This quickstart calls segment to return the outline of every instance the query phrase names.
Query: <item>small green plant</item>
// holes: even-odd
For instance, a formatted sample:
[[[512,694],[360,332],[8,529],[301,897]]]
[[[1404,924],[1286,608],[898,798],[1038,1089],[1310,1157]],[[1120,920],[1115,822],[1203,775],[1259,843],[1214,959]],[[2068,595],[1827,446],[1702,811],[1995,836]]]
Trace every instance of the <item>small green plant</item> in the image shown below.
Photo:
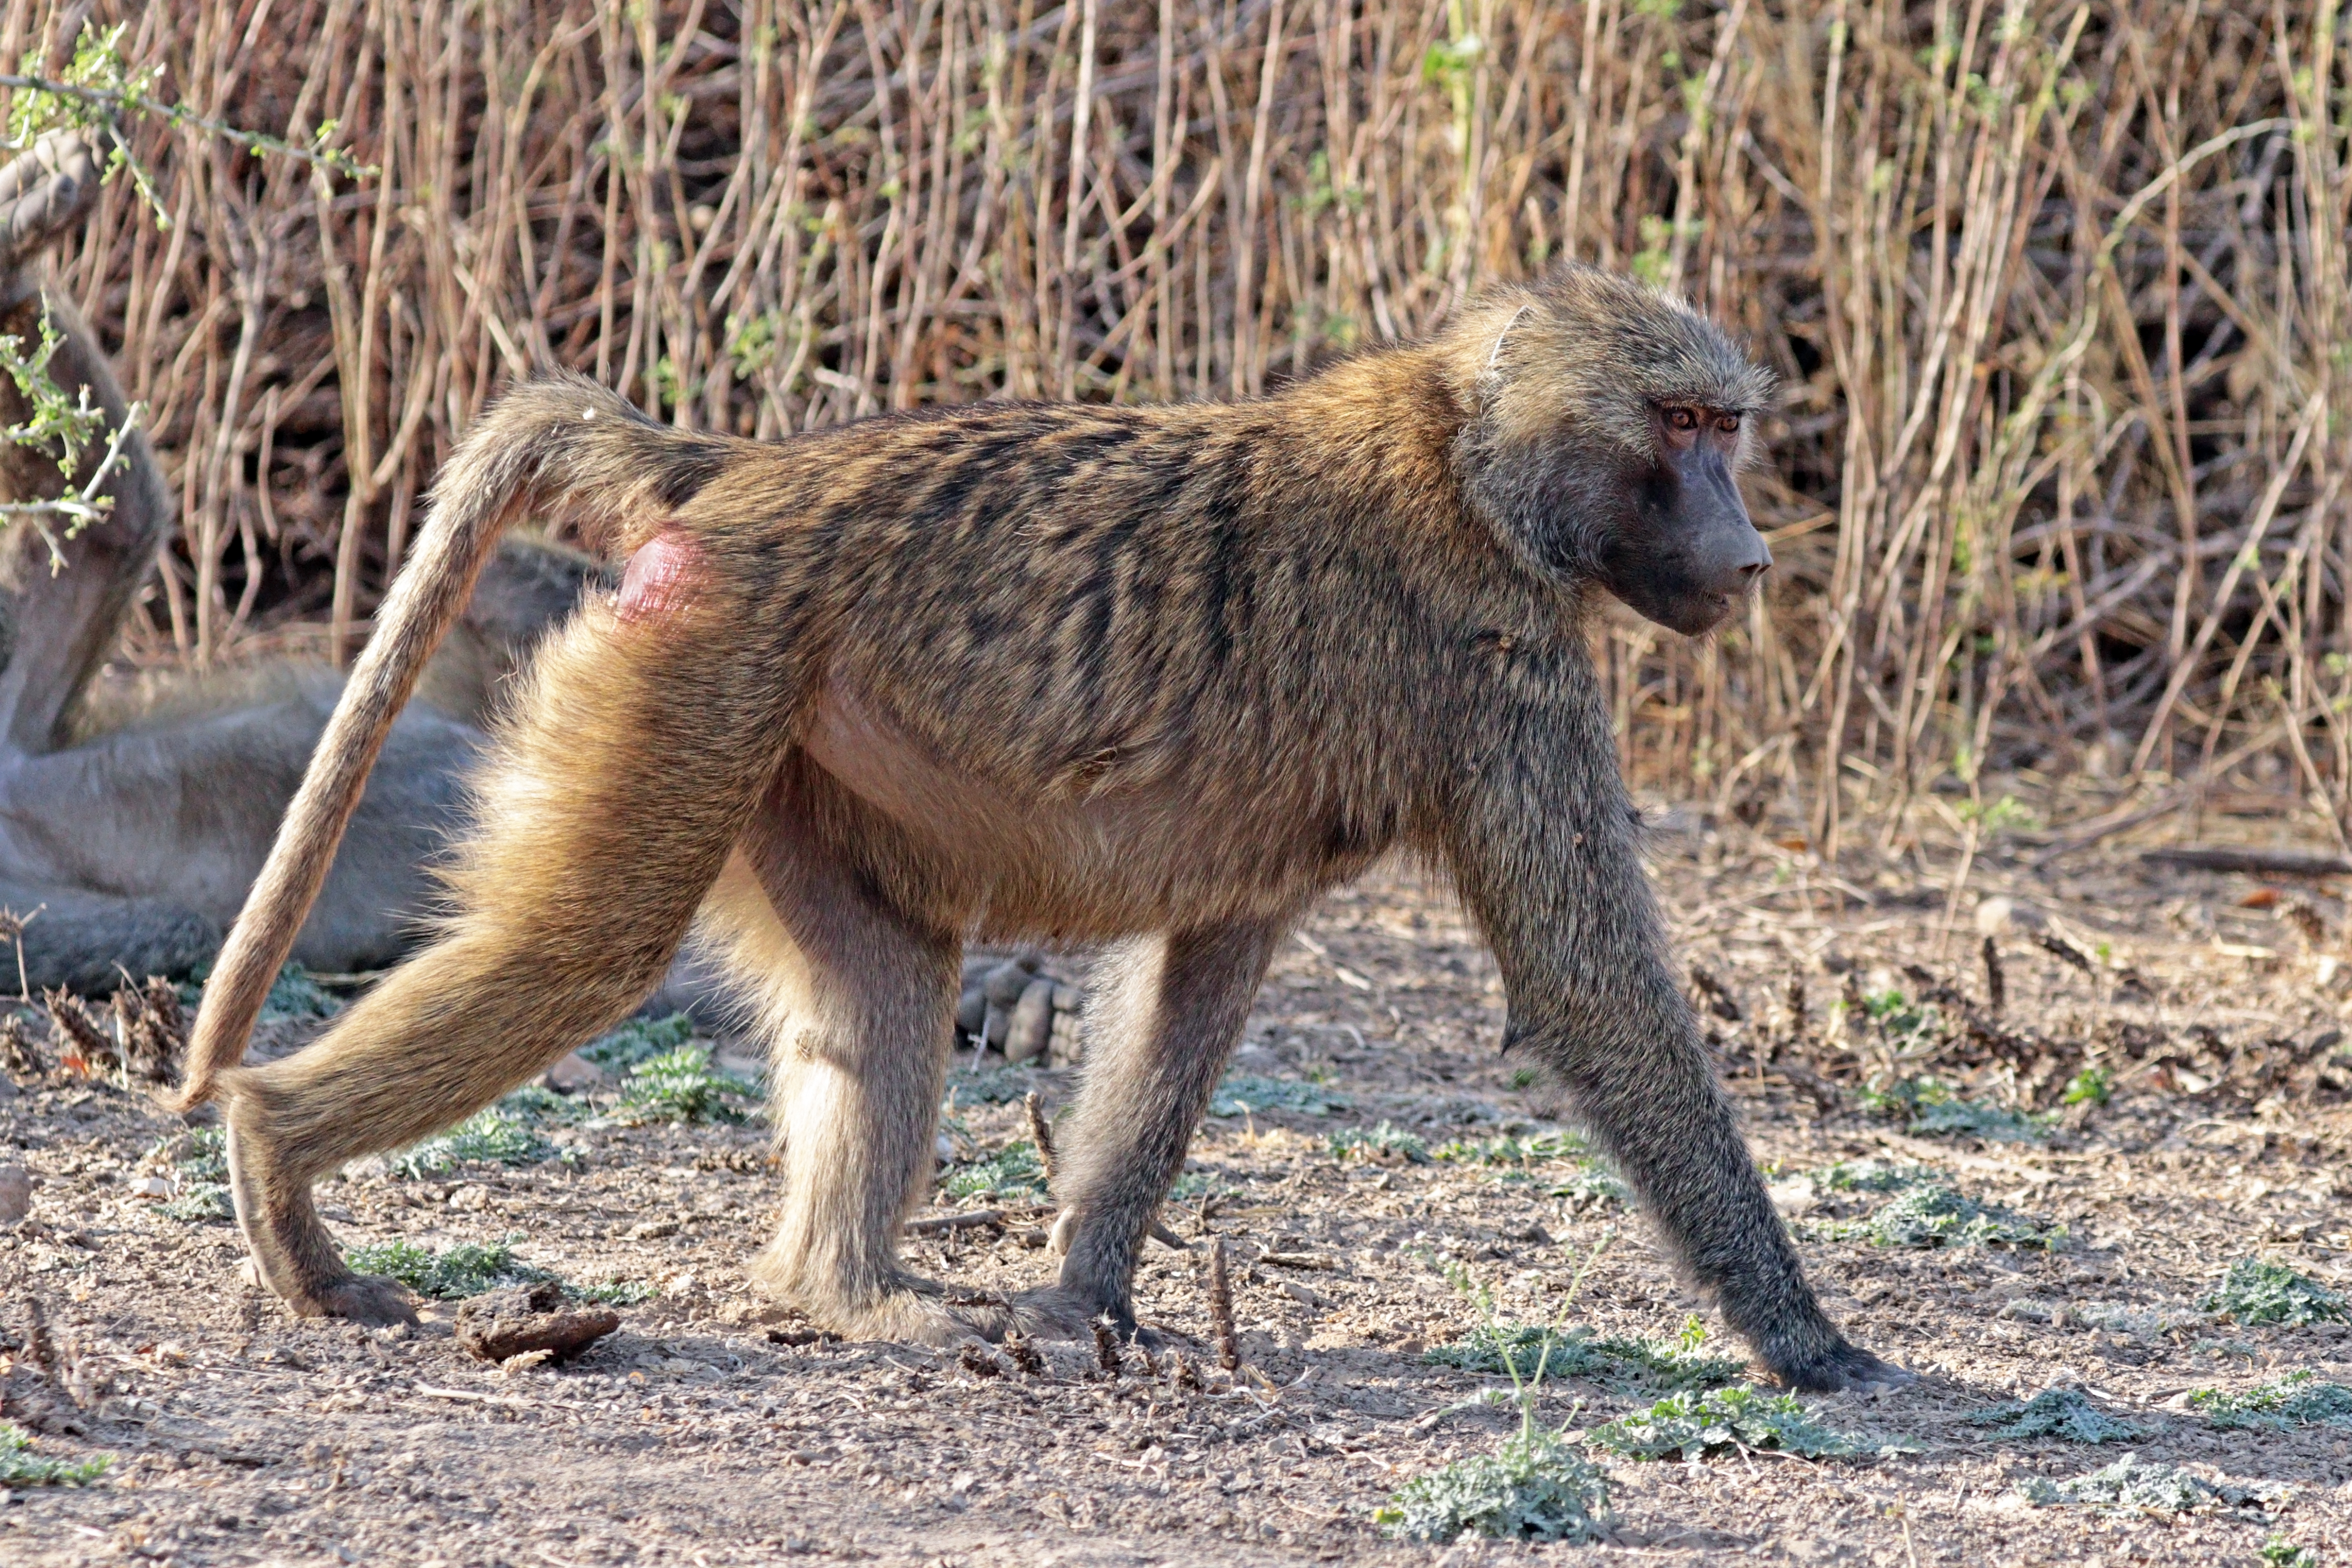
[[[2306,1370],[2236,1393],[2211,1390],[2194,1391],[2189,1396],[2189,1405],[2219,1427],[2283,1432],[2305,1426],[2352,1426],[2352,1389],[2339,1383],[2316,1380],[2314,1373]]]
[[[2063,1093],[2062,1101],[2065,1105],[2088,1104],[2105,1107],[2112,1098],[2112,1085],[2109,1072],[2105,1068],[2089,1068],[2075,1075],[2068,1082]]]
[[[1433,1151],[1433,1157],[1441,1161],[1483,1167],[1519,1167],[1591,1158],[1594,1152],[1589,1141],[1580,1134],[1566,1131],[1526,1136],[1507,1134],[1490,1139],[1460,1139],[1450,1141]]]
[[[1818,1426],[1792,1395],[1769,1395],[1748,1387],[1679,1391],[1662,1399],[1649,1408],[1593,1428],[1588,1439],[1602,1447],[1634,1459],[1689,1458],[1739,1448],[1779,1451],[1810,1458],[1840,1457],[1859,1451],[1857,1438]]]
[[[620,1075],[645,1062],[684,1047],[693,1037],[694,1024],[688,1014],[677,1013],[657,1019],[632,1018],[580,1049],[583,1057],[608,1073]]]
[[[443,1299],[469,1297],[498,1289],[553,1279],[555,1276],[514,1258],[508,1242],[487,1244],[463,1243],[436,1253],[405,1239],[353,1247],[346,1254],[346,1260],[357,1273],[387,1276],[424,1295]]]
[[[2231,1264],[2213,1290],[2200,1300],[2200,1309],[2247,1325],[2303,1326],[2319,1321],[2343,1321],[2347,1316],[2346,1298],[2279,1262],[2248,1258]]]
[[[496,1104],[481,1110],[452,1129],[387,1157],[386,1165],[394,1173],[415,1179],[444,1175],[470,1163],[529,1164],[542,1161],[556,1153],[555,1147],[539,1133],[526,1118]]]
[[[1610,1523],[1606,1475],[1570,1448],[1566,1431],[1546,1431],[1537,1425],[1536,1402],[1551,1356],[1551,1330],[1532,1346],[1533,1374],[1522,1371],[1519,1357],[1499,1353],[1500,1367],[1510,1374],[1521,1416],[1520,1431],[1493,1457],[1463,1459],[1405,1484],[1373,1518],[1393,1536],[1430,1542],[1449,1542],[1471,1531],[1500,1537],[1585,1541],[1602,1531]],[[1507,1342],[1493,1310],[1493,1295],[1458,1265],[1447,1268],[1449,1281],[1470,1293],[1481,1310],[1491,1342],[1499,1347]],[[1585,1276],[1615,1238],[1612,1226],[1587,1254],[1564,1293],[1562,1317],[1571,1308]]]
[[[0,1487],[26,1487],[57,1485],[84,1486],[99,1479],[111,1464],[111,1457],[102,1456],[78,1462],[31,1454],[32,1437],[13,1424],[0,1423]]]
[[[1612,1169],[1599,1159],[1581,1161],[1572,1174],[1548,1189],[1549,1195],[1567,1200],[1572,1210],[1615,1205],[1630,1205],[1633,1197],[1629,1185]]]
[[[1370,1129],[1346,1128],[1329,1135],[1326,1145],[1331,1156],[1339,1161],[1399,1158],[1412,1163],[1428,1163],[1433,1157],[1425,1139],[1396,1127],[1385,1120]]]
[[[965,1198],[988,1194],[1042,1194],[1046,1188],[1045,1179],[1034,1142],[1019,1139],[993,1153],[953,1166],[941,1177],[941,1185],[951,1197]]]
[[[2273,1534],[2267,1539],[2260,1550],[2260,1559],[2266,1568],[2320,1568],[2321,1560],[2314,1551],[2297,1544],[2283,1534]]]
[[[625,1110],[635,1120],[687,1122],[740,1121],[746,1113],[740,1102],[757,1096],[757,1086],[715,1067],[709,1047],[688,1044],[644,1060],[629,1071],[619,1087]]]
[[[1231,1074],[1222,1080],[1212,1098],[1208,1114],[1223,1119],[1279,1110],[1311,1116],[1325,1116],[1348,1108],[1347,1098],[1312,1081]]]
[[[657,1295],[657,1288],[649,1281],[615,1279],[584,1286],[567,1286],[566,1290],[574,1300],[617,1307],[635,1306]]]
[[[1834,1239],[1863,1239],[1881,1246],[1909,1248],[1948,1247],[1995,1246],[2060,1250],[2068,1237],[2063,1226],[2041,1224],[2001,1206],[1980,1204],[1939,1183],[1907,1186],[1862,1221],[1827,1225],[1823,1232]]]
[[[159,1142],[148,1152],[148,1162],[164,1161],[173,1168],[175,1192],[168,1200],[156,1205],[155,1212],[184,1223],[204,1223],[234,1218],[234,1207],[227,1185],[226,1142],[224,1129],[203,1126]]]
[[[1571,1442],[1557,1433],[1538,1430],[1511,1436],[1494,1456],[1472,1456],[1406,1482],[1372,1518],[1392,1538],[1443,1544],[1472,1533],[1496,1538],[1583,1542],[1597,1539],[1611,1524],[1607,1475],[1578,1453]]]
[[[1235,1195],[1239,1189],[1215,1174],[1206,1171],[1193,1171],[1181,1173],[1171,1185],[1170,1196],[1172,1201],[1196,1204],[1210,1198],[1220,1198]]]
[[[2257,1507],[2284,1500],[2293,1489],[2275,1483],[2210,1482],[2178,1466],[2139,1462],[2136,1453],[2126,1453],[2105,1468],[2059,1482],[2030,1477],[2016,1487],[2017,1493],[2036,1506],[2084,1506],[2103,1513],[2129,1514],[2148,1511],[2175,1514],[2214,1510],[2244,1513],[2261,1519]]]
[[[1972,1425],[1994,1428],[1987,1436],[1996,1441],[2046,1439],[2091,1445],[2133,1440],[2146,1436],[2145,1429],[2116,1421],[2096,1408],[2080,1389],[2053,1386],[2021,1403],[2011,1402],[1969,1416]]]
[[[1906,1131],[1916,1135],[1963,1134],[1989,1142],[2041,1142],[2048,1135],[2047,1122],[2042,1117],[1959,1098],[1950,1087],[1931,1077],[1895,1080],[1884,1087],[1865,1089],[1859,1096],[1865,1110],[1876,1114],[1906,1121]]]
[[[1918,1185],[1941,1183],[1947,1179],[1942,1172],[1928,1167],[1915,1165],[1895,1165],[1866,1159],[1850,1162],[1839,1162],[1812,1173],[1811,1179],[1819,1187],[1840,1192],[1890,1193]]]
[[[1707,1334],[1694,1316],[1674,1340],[1646,1341],[1616,1336],[1596,1337],[1582,1328],[1561,1331],[1532,1325],[1494,1322],[1469,1338],[1433,1348],[1423,1355],[1427,1363],[1488,1375],[1509,1373],[1517,1378],[1583,1377],[1663,1389],[1718,1386],[1738,1381],[1746,1368],[1741,1359],[1702,1353]]]

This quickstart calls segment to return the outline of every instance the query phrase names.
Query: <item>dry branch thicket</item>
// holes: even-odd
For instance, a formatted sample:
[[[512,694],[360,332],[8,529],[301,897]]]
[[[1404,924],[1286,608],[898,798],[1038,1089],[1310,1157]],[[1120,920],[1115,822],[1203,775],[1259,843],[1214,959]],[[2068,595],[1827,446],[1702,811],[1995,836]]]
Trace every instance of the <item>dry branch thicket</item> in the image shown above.
[[[131,395],[152,403],[184,512],[132,656],[218,660],[260,646],[346,647],[415,530],[417,500],[459,431],[507,379],[547,363],[578,366],[677,422],[767,436],[924,403],[1005,395],[1143,399],[1252,395],[1363,342],[1425,331],[1474,288],[1568,255],[1652,277],[1732,322],[1785,376],[1788,396],[1752,491],[1780,562],[1769,599],[1719,641],[1695,647],[1621,616],[1607,630],[1606,661],[1636,773],[1741,812],[1801,814],[1834,845],[1840,823],[2005,768],[2248,776],[2352,816],[2352,511],[2340,489],[2352,454],[2346,21],[2334,0],[195,0],[10,3],[0,53],[60,63],[82,18],[128,21],[127,48],[192,110],[306,142],[323,121],[378,176],[357,184],[149,123],[133,135],[171,209],[160,228],[117,180],[64,277],[121,348]]]

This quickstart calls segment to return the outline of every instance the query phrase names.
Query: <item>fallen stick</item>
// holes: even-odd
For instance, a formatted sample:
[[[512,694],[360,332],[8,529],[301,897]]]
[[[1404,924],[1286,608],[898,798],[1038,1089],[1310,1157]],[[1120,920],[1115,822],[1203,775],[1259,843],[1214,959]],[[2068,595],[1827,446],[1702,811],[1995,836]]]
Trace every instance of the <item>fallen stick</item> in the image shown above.
[[[2317,852],[2230,847],[2200,847],[2147,850],[2140,857],[2144,863],[2166,865],[2186,869],[2267,875],[2312,877],[2352,874],[2352,861],[2338,856]]]
[[[961,1228],[983,1226],[1002,1226],[1006,1222],[1003,1213],[995,1207],[909,1220],[904,1226],[904,1233],[909,1235],[937,1234]]]

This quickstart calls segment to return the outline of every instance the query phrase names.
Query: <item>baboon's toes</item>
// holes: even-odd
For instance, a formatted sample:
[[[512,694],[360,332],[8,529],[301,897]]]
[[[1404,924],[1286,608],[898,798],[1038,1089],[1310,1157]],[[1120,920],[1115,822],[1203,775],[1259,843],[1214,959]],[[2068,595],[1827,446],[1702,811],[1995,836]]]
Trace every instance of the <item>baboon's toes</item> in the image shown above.
[[[1013,1300],[1013,1325],[1033,1339],[1086,1342],[1093,1338],[1093,1324],[1106,1313],[1106,1307],[1066,1287],[1058,1285],[1018,1293]],[[1135,1331],[1131,1313],[1110,1310],[1114,1327],[1123,1340]]]
[[[1916,1374],[1854,1345],[1842,1342],[1828,1353],[1774,1370],[1782,1383],[1796,1391],[1807,1393],[1870,1392],[1895,1389],[1916,1381]]]
[[[404,1287],[397,1280],[379,1276],[352,1276],[316,1290],[308,1300],[292,1303],[299,1315],[333,1317],[372,1327],[388,1327],[399,1324],[415,1325],[420,1320]]]

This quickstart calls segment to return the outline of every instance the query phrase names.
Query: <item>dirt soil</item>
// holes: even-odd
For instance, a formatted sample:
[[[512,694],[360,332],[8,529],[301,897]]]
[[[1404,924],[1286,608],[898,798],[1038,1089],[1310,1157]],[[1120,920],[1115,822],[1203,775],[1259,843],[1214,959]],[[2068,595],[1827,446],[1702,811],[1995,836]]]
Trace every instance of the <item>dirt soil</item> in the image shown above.
[[[1496,1156],[1493,1140],[1554,1130],[1563,1112],[1499,1047],[1503,1004],[1494,967],[1438,884],[1398,868],[1328,900],[1276,963],[1234,1068],[1307,1105],[1210,1117],[1168,1222],[1191,1249],[1150,1248],[1139,1310],[1177,1347],[1187,1374],[1128,1349],[1110,1376],[1091,1347],[1047,1347],[1039,1371],[989,1354],[827,1342],[754,1293],[743,1273],[777,1206],[762,1126],[551,1121],[567,1159],[406,1179],[372,1165],[323,1184],[321,1204],[343,1242],[494,1243],[562,1279],[650,1290],[579,1361],[492,1367],[457,1348],[455,1301],[432,1301],[421,1332],[292,1321],[243,1278],[233,1226],[163,1212],[151,1148],[184,1129],[128,1090],[53,1075],[0,1089],[0,1159],[34,1173],[30,1218],[0,1230],[0,1385],[38,1456],[114,1458],[92,1485],[0,1488],[0,1563],[733,1564],[804,1558],[920,1565],[1558,1562],[2211,1564],[2352,1555],[2352,1429],[2223,1430],[2188,1399],[2302,1372],[2352,1383],[2352,1324],[2249,1325],[2200,1308],[2227,1264],[2256,1256],[2352,1289],[2352,1081],[2336,1063],[2351,969],[2343,886],[2154,868],[2109,842],[2037,870],[2026,847],[1976,855],[1955,898],[1956,845],[1883,864],[1855,851],[1837,869],[1747,828],[1668,813],[1654,843],[1659,880],[1734,1093],[1827,1305],[1858,1340],[1920,1374],[1898,1392],[1808,1402],[1820,1423],[1863,1437],[1861,1457],[1811,1460],[1751,1449],[1693,1462],[1607,1459],[1616,1524],[1595,1546],[1391,1542],[1371,1515],[1408,1479],[1495,1447],[1518,1426],[1514,1409],[1463,1403],[1509,1382],[1431,1363],[1423,1353],[1499,1320],[1670,1337],[1695,1307],[1642,1228],[1572,1158]],[[1891,1247],[1837,1229],[1879,1202],[1813,1173],[1859,1158],[1937,1169],[1962,1194],[2067,1230],[2061,1247]],[[928,1216],[991,1206],[1002,1222],[926,1231],[907,1244],[917,1267],[964,1288],[1009,1292],[1050,1277],[1036,1194],[942,1196]],[[2185,1513],[2030,1506],[2018,1484],[2088,1473],[2128,1450],[2209,1479],[2290,1483],[2284,1500]],[[1074,1073],[959,1067],[949,1139],[959,1169],[1025,1136],[1020,1091],[1066,1105]],[[1858,1091],[1924,1075],[1986,1104],[2049,1114],[2041,1142],[1914,1131]],[[2060,1385],[2142,1433],[2132,1442],[1998,1441],[1969,1415]],[[1648,1402],[1618,1384],[1553,1378],[1535,1395],[1544,1422],[1585,1430]],[[1202,1263],[1211,1237],[1228,1248],[1244,1373],[1217,1368]],[[1979,942],[1992,933],[2006,1003],[1994,1013]]]

